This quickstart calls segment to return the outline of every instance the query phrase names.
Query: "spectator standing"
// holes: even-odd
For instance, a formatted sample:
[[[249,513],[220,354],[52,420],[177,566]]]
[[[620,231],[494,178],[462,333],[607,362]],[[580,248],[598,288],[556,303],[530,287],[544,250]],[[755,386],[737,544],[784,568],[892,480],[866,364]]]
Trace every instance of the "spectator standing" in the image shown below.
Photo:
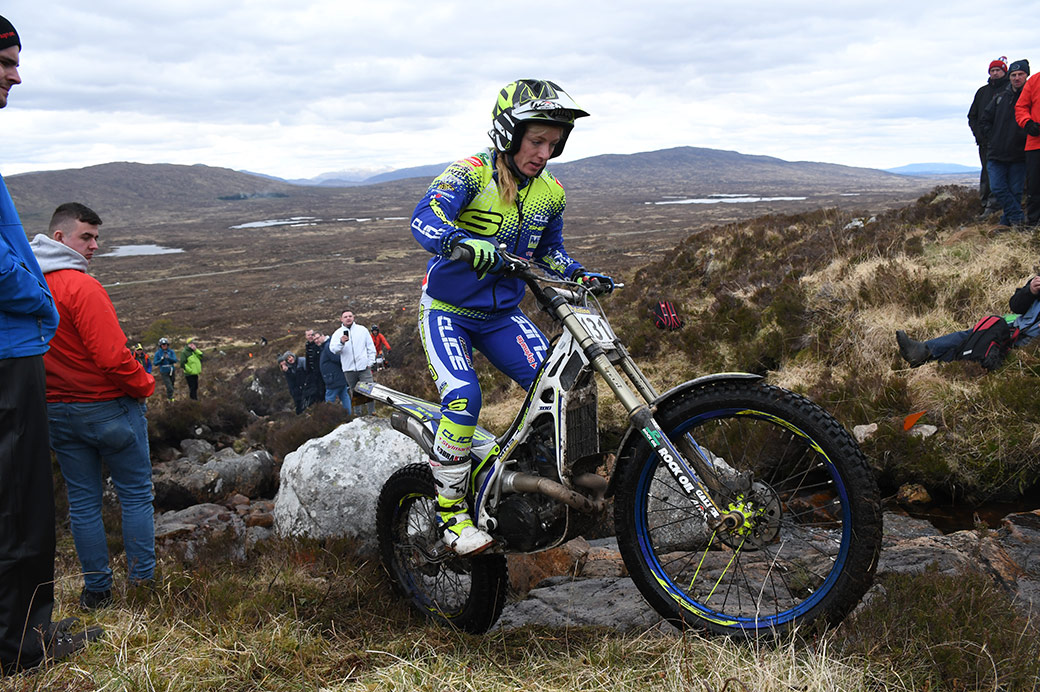
[[[69,621],[52,622],[55,545],[55,513],[46,408],[44,358],[60,319],[50,290],[34,256],[8,190],[0,176],[0,572],[0,675],[30,668],[67,656],[103,634],[99,627],[72,635]],[[7,19],[0,16],[0,110],[7,105],[10,89],[21,82],[18,70],[21,45],[17,31]]]
[[[175,369],[178,362],[177,356],[170,346],[169,340],[165,337],[159,338],[157,349],[153,357],[153,366],[158,367],[161,379],[165,387],[167,400],[172,402],[174,399],[174,391]]]
[[[1008,74],[1009,85],[991,100],[981,117],[981,127],[988,143],[988,160],[987,169],[991,191],[1003,207],[1003,213],[999,223],[1004,226],[1015,227],[1023,225],[1024,217],[1021,202],[1025,178],[1025,151],[1026,133],[1015,120],[1015,108],[1022,89],[1029,75],[1029,62],[1023,59],[1011,63]]]
[[[341,367],[351,393],[358,381],[369,382],[373,381],[371,368],[376,358],[375,347],[369,331],[361,325],[356,323],[354,315],[350,310],[341,313],[341,326],[332,334],[330,351],[340,357]],[[365,405],[369,416],[374,414],[374,402],[370,401]]]
[[[989,76],[987,83],[978,89],[967,115],[969,126],[973,133],[978,148],[981,166],[979,190],[980,200],[983,206],[982,217],[994,213],[1000,209],[998,202],[992,194],[988,174],[987,164],[988,158],[988,144],[980,123],[983,112],[993,98],[1009,84],[1007,73],[1008,69],[1007,58],[1003,56],[990,62],[988,70]]]
[[[322,347],[316,340],[321,335],[314,330],[306,330],[305,360],[306,376],[304,388],[304,396],[306,400],[306,407],[325,400],[325,386],[320,367],[320,358]]]
[[[342,370],[340,357],[331,351],[332,340],[327,336],[319,334],[316,340],[321,347],[319,362],[319,368],[322,376],[325,389],[324,400],[328,403],[334,403],[338,399],[348,414],[352,413],[351,397],[345,376]]]
[[[304,389],[306,377],[305,363],[292,352],[288,351],[278,358],[278,363],[283,373],[291,396],[295,406],[295,412],[298,416],[307,408],[304,396]]]
[[[198,386],[199,376],[202,370],[203,351],[196,346],[195,337],[190,337],[180,355],[182,367],[189,390],[189,397],[193,400],[198,400]]]
[[[58,206],[50,223],[51,238],[40,233],[31,244],[55,300],[61,320],[45,359],[50,440],[66,482],[71,530],[85,579],[79,605],[88,610],[111,603],[112,573],[102,513],[103,476],[102,460],[110,473],[122,508],[122,533],[130,584],[151,583],[155,566],[152,473],[149,451],[145,400],[154,392],[155,382],[130,351],[109,296],[98,281],[85,272],[98,245],[100,218],[90,209],[76,202]]]
[[[152,371],[152,359],[146,352],[141,344],[137,343],[134,348],[134,356],[137,361],[141,363],[146,372],[150,374]]]
[[[391,348],[385,336],[380,331],[378,325],[372,324],[370,330],[376,352],[376,359],[379,369],[390,367],[389,356],[389,352]]]
[[[1026,198],[1025,223],[1029,226],[1040,226],[1040,78],[1040,74],[1030,78],[1024,86],[1016,104],[1015,115],[1017,123],[1025,130],[1027,136],[1025,146],[1026,188]]]

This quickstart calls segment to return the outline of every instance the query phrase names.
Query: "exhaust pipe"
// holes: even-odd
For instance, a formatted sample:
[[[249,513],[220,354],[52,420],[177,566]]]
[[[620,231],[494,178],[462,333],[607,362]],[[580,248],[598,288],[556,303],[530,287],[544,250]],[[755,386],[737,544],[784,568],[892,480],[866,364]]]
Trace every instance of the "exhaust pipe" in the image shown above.
[[[503,477],[503,488],[517,492],[539,493],[557,500],[583,513],[596,513],[604,510],[605,504],[602,493],[592,498],[567,488],[557,482],[544,477],[535,476],[519,472],[507,471]],[[581,479],[586,482],[579,484],[588,487],[597,483],[583,477],[588,476],[600,477],[593,474],[582,474]],[[606,491],[606,479],[602,479],[602,492]]]

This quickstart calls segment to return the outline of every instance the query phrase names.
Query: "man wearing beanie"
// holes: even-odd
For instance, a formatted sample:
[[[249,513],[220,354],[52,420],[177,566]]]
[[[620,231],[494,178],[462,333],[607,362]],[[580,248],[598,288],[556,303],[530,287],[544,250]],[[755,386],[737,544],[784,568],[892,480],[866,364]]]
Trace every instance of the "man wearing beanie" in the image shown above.
[[[1029,62],[1023,59],[1011,63],[1008,74],[1009,85],[994,97],[984,111],[981,120],[981,128],[988,142],[988,153],[987,170],[991,189],[1003,208],[1003,214],[1000,220],[1001,230],[1005,227],[1017,227],[1023,225],[1024,219],[1021,202],[1025,176],[1025,151],[1026,133],[1017,123],[1015,117],[1016,104],[1029,75]]]
[[[100,628],[72,633],[73,619],[52,623],[55,544],[55,515],[45,396],[44,355],[59,323],[55,304],[26,236],[5,184],[0,176],[0,574],[0,675],[15,672],[65,657],[101,635]],[[17,31],[7,19],[0,16],[0,108],[6,107],[12,86],[22,83],[18,72],[21,44]]]
[[[1030,226],[1040,226],[1040,82],[1039,75],[1030,77],[1023,88],[1016,104],[1015,115],[1017,123],[1024,129],[1027,136],[1025,146],[1026,188],[1026,201],[1025,223]]]
[[[986,216],[999,210],[999,203],[991,192],[987,168],[988,151],[986,138],[981,129],[980,119],[986,107],[993,98],[1007,86],[1008,82],[1007,71],[1007,58],[1003,56],[990,62],[989,67],[989,79],[986,84],[978,89],[968,113],[967,117],[978,147],[981,165],[979,192],[981,203],[983,207],[982,216]]]

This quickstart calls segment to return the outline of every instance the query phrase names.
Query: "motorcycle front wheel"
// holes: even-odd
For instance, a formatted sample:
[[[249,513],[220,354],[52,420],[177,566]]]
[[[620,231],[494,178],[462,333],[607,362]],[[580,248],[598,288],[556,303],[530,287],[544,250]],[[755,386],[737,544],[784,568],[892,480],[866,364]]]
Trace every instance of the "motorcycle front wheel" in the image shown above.
[[[382,563],[397,590],[420,612],[446,625],[476,634],[486,632],[497,620],[503,608],[508,584],[506,558],[502,555],[480,555],[473,557],[459,557],[451,554],[444,559],[435,553],[440,541],[435,522],[436,496],[432,474],[428,464],[413,464],[398,470],[387,480],[380,492],[376,515],[378,542]]]
[[[698,451],[713,466],[713,499],[722,512],[735,512],[744,519],[736,529],[726,530],[703,516],[675,476],[643,438],[620,459],[614,513],[620,550],[634,582],[651,606],[674,625],[741,637],[779,634],[814,623],[836,624],[855,606],[872,583],[881,544],[882,524],[879,491],[868,463],[852,437],[832,416],[804,397],[760,382],[726,381],[691,389],[659,408],[654,418],[687,458]]]

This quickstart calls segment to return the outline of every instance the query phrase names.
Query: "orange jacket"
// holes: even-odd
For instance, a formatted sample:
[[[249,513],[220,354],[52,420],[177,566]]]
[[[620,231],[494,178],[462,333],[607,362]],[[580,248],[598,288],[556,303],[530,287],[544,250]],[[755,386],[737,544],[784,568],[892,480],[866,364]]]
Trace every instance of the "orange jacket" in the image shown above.
[[[97,280],[76,269],[62,269],[44,275],[59,311],[60,320],[57,331],[44,358],[46,373],[46,398],[48,402],[85,402],[106,401],[125,396],[143,398],[152,395],[156,381],[134,357],[126,344],[126,337],[119,324],[114,307],[107,293]]]
[[[1020,127],[1025,127],[1026,123],[1031,120],[1040,124],[1040,78],[1040,73],[1029,78],[1023,87],[1015,108],[1015,119]],[[1028,151],[1040,149],[1040,137],[1030,135],[1026,137],[1025,150]]]
[[[380,332],[372,336],[373,342],[377,355],[383,353],[384,349],[387,353],[391,348],[385,336]]]

